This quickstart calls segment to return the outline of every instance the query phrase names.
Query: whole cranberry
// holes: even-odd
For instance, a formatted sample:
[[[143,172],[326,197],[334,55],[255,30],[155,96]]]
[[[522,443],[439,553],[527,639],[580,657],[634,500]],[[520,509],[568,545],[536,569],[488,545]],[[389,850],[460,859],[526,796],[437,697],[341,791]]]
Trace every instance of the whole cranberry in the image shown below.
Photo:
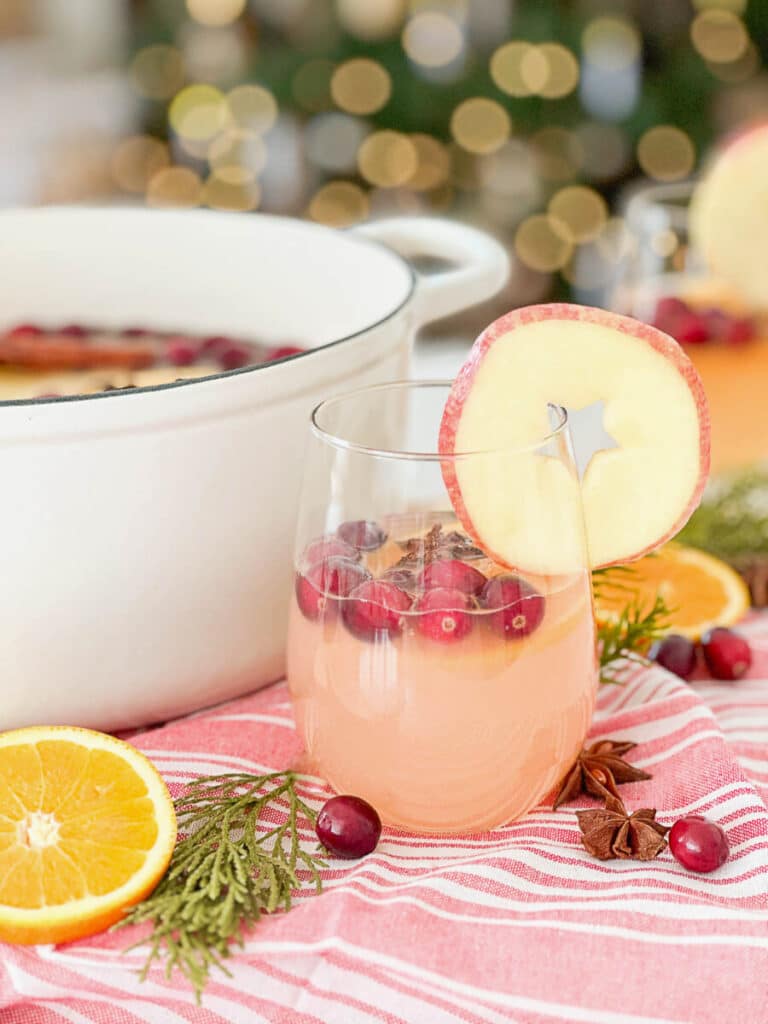
[[[266,353],[265,361],[275,361],[287,358],[291,356],[301,354],[306,350],[298,346],[292,345],[283,345],[271,349]]]
[[[328,800],[318,814],[315,827],[317,837],[330,853],[338,857],[348,859],[357,859],[371,853],[377,846],[381,833],[382,825],[378,813],[368,802],[359,797],[348,795],[339,795]]]
[[[460,589],[434,588],[420,595],[414,606],[416,628],[420,634],[440,643],[453,643],[462,639],[472,631],[473,625],[472,613],[475,607],[472,597]]]
[[[512,640],[522,639],[535,631],[542,622],[546,606],[546,600],[533,586],[521,577],[511,574],[496,577],[488,581],[480,595],[480,605],[493,613],[488,616],[491,627],[497,632]]]
[[[649,653],[649,657],[664,668],[682,678],[687,680],[695,670],[697,658],[695,643],[680,634],[670,634],[653,645]]]
[[[220,335],[205,337],[200,343],[200,350],[201,354],[214,357],[218,356],[220,352],[224,351],[237,344],[235,340],[226,336]]]
[[[708,873],[715,870],[724,864],[729,855],[729,844],[725,833],[720,825],[699,815],[688,815],[675,822],[668,836],[670,850],[674,857],[686,868],[698,873]]]
[[[728,320],[728,322],[721,333],[722,341],[726,344],[733,346],[739,346],[747,343],[753,340],[755,336],[755,326],[753,320],[747,317],[736,317]]]
[[[487,581],[486,576],[477,568],[458,559],[443,559],[432,562],[425,566],[419,578],[418,583],[421,589],[426,590],[437,588],[462,591],[466,594],[477,595],[481,592]]]
[[[733,681],[742,677],[750,668],[752,661],[752,653],[747,641],[739,634],[727,628],[719,627],[708,632],[702,639],[702,650],[707,667],[711,675],[717,679]]]
[[[361,583],[370,578],[370,573],[353,560],[337,556],[333,556],[313,564],[304,575],[296,573],[295,590],[298,604],[304,616],[314,621],[327,613],[338,610],[335,603],[329,604],[329,600],[346,597]]]
[[[315,539],[309,543],[302,553],[300,560],[301,568],[307,568],[319,561],[334,556],[348,558],[354,561],[359,561],[361,555],[356,549],[339,538],[332,535],[326,535]]]
[[[673,337],[681,344],[697,345],[709,341],[711,336],[708,324],[704,316],[690,311],[687,315],[679,317],[674,325]]]
[[[147,329],[136,327],[128,327],[121,331],[122,336],[128,338],[138,338],[146,336],[149,332]]]
[[[371,641],[383,636],[393,637],[402,633],[403,613],[410,608],[412,601],[411,597],[392,583],[380,580],[368,580],[353,589],[344,603],[342,614],[344,623],[352,634],[360,639]]]
[[[338,527],[336,532],[338,537],[360,551],[372,551],[381,547],[387,539],[387,533],[374,521],[362,519],[344,522]]]
[[[667,333],[674,335],[674,328],[677,321],[680,317],[689,314],[690,310],[686,303],[681,299],[675,296],[664,296],[658,300],[653,319],[654,326]]]
[[[73,324],[68,324],[58,329],[57,333],[64,336],[74,338],[80,338],[85,337],[89,333],[87,328],[79,324],[71,323]]]
[[[180,367],[187,366],[194,364],[197,358],[198,352],[198,347],[190,339],[183,336],[177,336],[168,340],[166,347],[166,354],[169,364]]]
[[[7,331],[5,335],[7,338],[22,337],[40,336],[46,333],[44,329],[34,324],[21,324]]]
[[[250,350],[243,345],[231,342],[228,346],[220,348],[215,354],[220,366],[224,370],[234,370],[245,366],[252,362],[252,356]]]

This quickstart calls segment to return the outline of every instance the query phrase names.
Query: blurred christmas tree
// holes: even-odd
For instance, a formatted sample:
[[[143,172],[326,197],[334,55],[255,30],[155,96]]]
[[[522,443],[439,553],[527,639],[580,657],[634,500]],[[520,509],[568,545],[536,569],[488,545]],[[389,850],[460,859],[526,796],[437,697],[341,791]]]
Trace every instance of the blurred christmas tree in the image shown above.
[[[688,178],[714,138],[735,123],[768,113],[768,78],[764,71],[768,33],[767,0],[602,0],[202,0],[134,0],[136,48],[132,69],[135,86],[146,99],[146,138],[128,140],[115,165],[132,191],[146,191],[149,202],[296,212],[339,227],[383,212],[448,211],[489,227],[513,244],[531,292],[547,293],[556,272],[560,289],[568,287],[577,248],[603,240],[607,257],[620,242],[620,226],[609,215],[609,205],[619,188],[639,175],[663,182]]]

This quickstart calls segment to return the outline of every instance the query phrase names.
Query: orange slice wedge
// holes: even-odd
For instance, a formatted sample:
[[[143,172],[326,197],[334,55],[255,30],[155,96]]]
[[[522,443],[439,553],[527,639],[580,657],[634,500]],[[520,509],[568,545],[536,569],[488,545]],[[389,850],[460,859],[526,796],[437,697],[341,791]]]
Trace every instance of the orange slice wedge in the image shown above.
[[[108,927],[154,889],[168,866],[176,839],[176,819],[172,800],[160,775],[148,759],[131,745],[101,733],[73,727],[33,727],[0,734],[0,941],[25,944],[62,942],[91,935]]]
[[[628,573],[608,574],[599,589],[596,599],[596,614],[599,621],[616,620],[628,603],[637,597],[644,611],[651,608],[657,594],[661,594],[671,611],[668,632],[679,633],[696,641],[711,627],[734,625],[750,608],[749,592],[742,578],[724,562],[698,549],[677,544],[669,544],[653,555],[646,556],[628,566]]]

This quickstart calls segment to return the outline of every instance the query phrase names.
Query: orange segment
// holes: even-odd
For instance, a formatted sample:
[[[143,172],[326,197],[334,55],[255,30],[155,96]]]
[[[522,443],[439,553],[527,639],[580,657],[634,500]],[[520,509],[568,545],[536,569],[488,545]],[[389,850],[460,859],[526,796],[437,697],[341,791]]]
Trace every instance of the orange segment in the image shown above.
[[[712,627],[734,625],[750,608],[749,592],[741,577],[722,561],[700,550],[677,544],[669,544],[653,555],[646,556],[630,565],[631,574],[614,575],[613,579],[617,585],[611,587],[611,576],[604,580],[596,597],[596,613],[598,620],[605,621],[617,618],[630,600],[637,598],[644,610],[649,610],[659,593],[671,610],[669,630],[696,639]]]
[[[23,943],[53,943],[84,937],[106,928],[155,888],[170,860],[177,833],[173,804],[164,782],[146,757],[128,744],[101,733],[69,727],[36,727],[0,734],[0,941]]]

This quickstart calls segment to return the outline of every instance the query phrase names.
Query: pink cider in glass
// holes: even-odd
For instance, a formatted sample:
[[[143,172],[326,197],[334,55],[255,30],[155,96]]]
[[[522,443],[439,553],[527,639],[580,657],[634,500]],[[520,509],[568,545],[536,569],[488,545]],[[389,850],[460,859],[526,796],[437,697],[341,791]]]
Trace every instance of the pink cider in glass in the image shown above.
[[[453,522],[411,537],[399,515],[395,523],[370,524],[356,537],[350,523],[334,536],[307,546],[297,568],[288,642],[288,676],[299,731],[305,742],[311,766],[339,792],[356,794],[372,803],[385,822],[420,831],[466,831],[487,829],[519,817],[533,807],[561,780],[580,750],[590,722],[596,690],[595,640],[590,575],[586,568],[559,576],[516,575],[486,559]],[[344,537],[367,544],[369,551],[347,543]]]

